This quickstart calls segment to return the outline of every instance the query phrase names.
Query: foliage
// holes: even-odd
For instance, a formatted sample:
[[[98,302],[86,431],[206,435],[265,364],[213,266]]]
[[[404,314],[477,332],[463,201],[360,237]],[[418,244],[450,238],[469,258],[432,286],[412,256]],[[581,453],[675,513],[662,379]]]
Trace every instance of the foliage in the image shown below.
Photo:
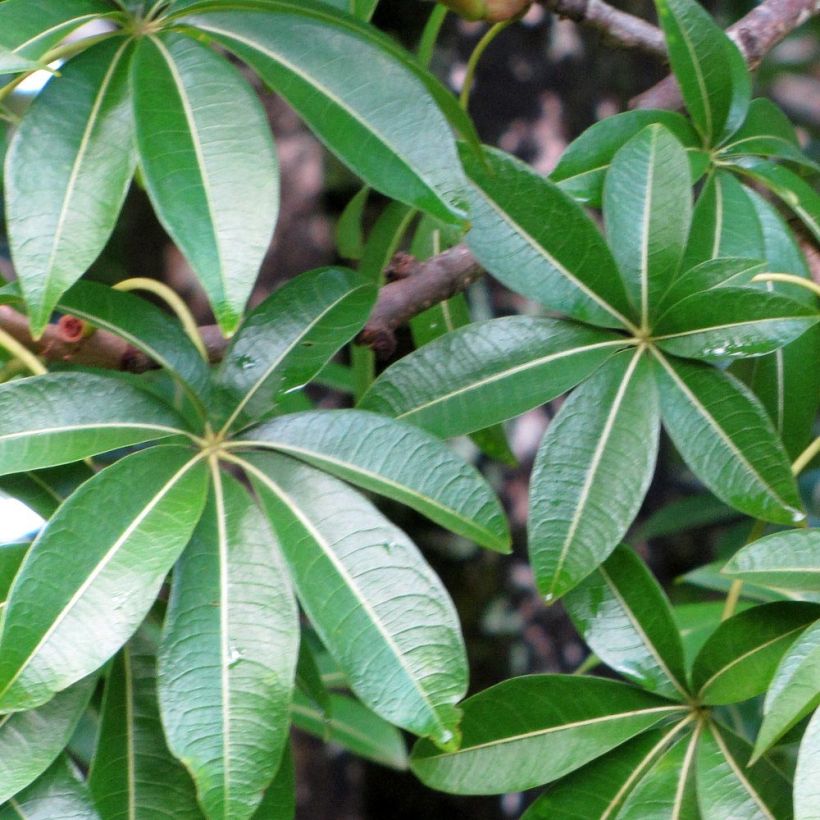
[[[694,0],[658,0],[659,16],[689,115],[637,110],[604,120],[579,137],[547,180],[503,151],[479,146],[468,116],[422,63],[368,23],[376,3],[263,0],[143,2],[7,0],[0,5],[0,70],[11,76],[2,96],[36,67],[67,60],[12,131],[4,175],[8,232],[18,281],[0,289],[0,302],[26,312],[34,335],[43,333],[55,310],[121,336],[163,368],[153,378],[71,366],[0,385],[0,471],[3,490],[36,506],[50,521],[33,543],[0,546],[0,799],[3,816],[78,816],[285,818],[293,814],[293,769],[287,742],[291,723],[388,766],[409,767],[426,785],[455,794],[493,794],[551,784],[525,817],[791,817],[792,780],[769,756],[818,705],[820,541],[807,519],[797,483],[816,414],[817,303],[799,245],[777,209],[746,182],[768,189],[817,237],[820,201],[807,179],[815,172],[786,117],[767,100],[751,100],[749,74],[737,49]],[[499,501],[481,476],[441,440],[469,433],[488,453],[510,457],[500,423],[569,392],[539,448],[530,488],[529,553],[538,589],[548,604],[560,599],[593,653],[627,682],[561,674],[513,678],[467,699],[468,665],[455,607],[418,548],[360,490],[393,498],[482,547],[507,553],[511,537]],[[358,230],[366,192],[357,197],[342,222],[340,240],[362,264],[307,271],[246,313],[246,304],[276,221],[279,191],[276,151],[260,101],[229,57],[237,59],[290,103],[321,140],[368,186],[395,200],[362,246]],[[708,609],[695,644],[641,558],[622,542],[653,479],[662,425],[690,470],[718,500],[757,521],[753,538],[721,570],[734,584],[724,615]],[[451,301],[413,320],[417,348],[374,380],[367,354],[354,350],[352,370],[331,361],[362,329],[378,296],[381,270],[421,211],[414,247],[426,255],[462,238],[487,272],[552,313],[472,322],[463,301]],[[211,368],[180,322],[136,295],[80,279],[105,246],[136,171],[162,224],[189,261],[230,343],[220,365]],[[816,817],[818,718],[807,725],[794,779],[796,817]],[[303,387],[333,371],[360,400],[355,410],[314,410]],[[754,745],[728,725],[728,708],[765,694]],[[71,738],[83,714],[99,723],[92,757],[84,760]],[[63,38],[91,18],[111,23],[106,34],[65,42]],[[747,581],[772,599],[734,610]],[[399,727],[419,737],[408,760]],[[604,232],[582,204],[602,209]]]

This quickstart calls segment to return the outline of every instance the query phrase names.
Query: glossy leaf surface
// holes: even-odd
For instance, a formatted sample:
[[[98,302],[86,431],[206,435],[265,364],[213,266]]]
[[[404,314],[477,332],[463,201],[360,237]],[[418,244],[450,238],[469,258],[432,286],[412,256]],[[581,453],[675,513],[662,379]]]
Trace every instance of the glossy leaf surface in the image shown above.
[[[537,455],[530,484],[530,516],[528,526],[529,554],[539,591],[551,602],[571,589],[605,560],[623,536],[638,511],[653,474],[657,450],[660,416],[650,366],[641,353],[625,352],[605,364],[568,398],[548,428]]]
[[[765,270],[766,262],[738,257],[721,257],[701,262],[677,276],[662,297],[657,314],[662,317],[670,309],[684,299],[693,295],[711,291],[716,288],[731,286],[737,288],[750,284],[753,277]]]
[[[35,541],[13,585],[5,613],[4,627],[0,641],[0,709],[30,708],[48,700],[55,693],[99,667],[131,636],[147,613],[165,577],[189,539],[203,507],[207,474],[205,465],[191,458],[191,451],[180,447],[160,447],[143,451],[122,459],[84,484],[60,509]]]
[[[267,118],[257,97],[235,68],[205,45],[176,33],[141,39],[135,55],[132,77],[139,155],[146,186],[159,219],[192,266],[207,293],[222,330],[230,335],[236,330],[276,224],[279,197],[278,166]]]
[[[817,710],[810,721],[803,738],[800,748],[795,776],[794,793],[795,815],[796,820],[817,820],[820,803],[820,759],[820,710]]]
[[[774,588],[813,592],[820,592],[820,531],[813,529],[800,529],[791,531],[775,533],[758,540],[741,549],[726,565],[722,570],[724,574],[747,581]]]

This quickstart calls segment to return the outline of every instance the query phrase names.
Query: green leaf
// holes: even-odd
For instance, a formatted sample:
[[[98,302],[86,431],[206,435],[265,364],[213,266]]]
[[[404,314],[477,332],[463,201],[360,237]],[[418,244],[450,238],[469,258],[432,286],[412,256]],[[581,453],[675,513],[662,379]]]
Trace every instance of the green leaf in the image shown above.
[[[334,354],[362,328],[378,295],[375,286],[352,271],[342,268],[323,268],[302,274],[272,294],[249,315],[229,347],[216,376],[217,387],[222,390],[226,419],[224,429],[272,414],[276,408],[277,397],[309,382]]]
[[[359,756],[391,768],[402,770],[407,769],[407,754],[404,740],[400,731],[352,698],[334,693],[330,695],[330,713],[326,716],[298,691],[294,695],[292,718],[295,726],[325,741],[337,744]]]
[[[11,799],[4,807],[0,808],[0,820],[68,820],[98,820],[99,816],[92,803],[86,785],[75,776],[69,757],[61,756],[34,783]]]
[[[580,202],[593,206],[601,205],[605,177],[615,154],[630,140],[650,125],[659,124],[673,133],[686,148],[694,183],[703,169],[698,170],[701,144],[699,136],[685,117],[675,112],[659,110],[639,110],[625,112],[600,120],[585,131],[567,147],[549,178],[563,191]]]
[[[630,533],[629,542],[636,545],[642,542],[715,524],[722,524],[736,519],[739,514],[708,493],[702,493],[673,500],[656,510]]]
[[[0,75],[9,75],[34,71],[45,67],[35,61],[26,58],[18,55],[0,46]]]
[[[759,98],[751,101],[744,121],[740,128],[731,135],[720,148],[719,156],[732,160],[738,156],[759,155],[778,158],[794,162],[815,170],[820,169],[801,149],[793,125],[780,108],[769,100],[764,98]]]
[[[156,818],[160,820],[201,820],[202,815],[197,805],[194,784],[182,765],[169,751],[164,737],[157,702],[156,685],[157,681],[155,656],[158,630],[150,621],[122,649],[111,664],[101,706],[99,737],[89,777],[89,786],[101,816],[107,820],[131,820],[135,818]]]
[[[299,651],[295,674],[295,683],[298,688],[327,718],[331,709],[330,694],[324,683],[318,664],[309,643],[304,636],[299,645]]]
[[[249,65],[273,90],[285,97],[317,135],[361,180],[388,196],[433,214],[447,221],[460,221],[465,215],[462,191],[466,186],[446,118],[436,103],[443,99],[420,67],[401,57],[379,37],[373,36],[370,28],[330,11],[324,4],[290,0],[262,4],[237,2],[225,10],[226,3],[188,15],[181,21],[207,33]]]
[[[651,317],[677,270],[686,245],[692,210],[691,180],[685,151],[675,137],[661,125],[651,125],[629,140],[614,156],[604,184],[603,197],[604,217],[607,236],[634,310],[641,318],[642,327],[649,328]]]
[[[758,757],[775,743],[800,720],[820,704],[820,621],[813,624],[795,641],[782,658],[767,690],[763,710],[764,716],[755,743],[755,757]]]
[[[688,721],[681,721],[670,729],[655,729],[641,734],[556,782],[528,808],[520,820],[607,820],[613,818],[627,796],[663,752],[673,738]]]
[[[527,789],[558,779],[676,713],[682,709],[620,682],[566,675],[534,675],[507,680],[468,699],[463,703],[462,742],[457,751],[443,752],[425,739],[417,743],[411,755],[411,769],[428,787],[454,794],[493,794]]]
[[[631,327],[630,318],[634,315],[619,277],[616,263],[601,234],[583,209],[553,184],[513,157],[500,151],[486,148],[483,159],[462,150],[462,162],[473,184],[469,195],[471,229],[465,241],[482,266],[508,287],[553,309],[585,322],[610,327]]]
[[[38,778],[58,756],[68,742],[95,688],[97,677],[93,675],[58,694],[40,708],[0,716],[0,804],[14,796]]]
[[[0,46],[32,60],[38,60],[73,30],[97,17],[108,15],[112,10],[110,5],[102,0],[5,0],[0,6]]]
[[[646,566],[631,549],[621,544],[603,564],[564,598],[565,608],[592,651],[606,664],[642,687],[663,696],[678,700],[687,698],[682,646],[669,603],[661,588]]]
[[[0,473],[13,473],[62,464],[133,444],[185,433],[183,421],[175,411],[146,392],[110,376],[73,372],[62,372],[9,382],[0,386]]]
[[[745,119],[751,96],[751,85],[745,61],[735,45],[720,28],[708,12],[694,0],[656,0],[659,19],[668,47],[670,64],[681,88],[684,101],[697,129],[703,135],[707,148],[716,145],[724,134],[733,132]]]
[[[283,559],[264,516],[243,486],[213,464],[210,499],[189,545],[176,567],[159,657],[159,696],[164,730],[173,754],[184,762],[196,782],[199,801],[208,817],[251,818],[275,773],[288,740],[289,713],[299,642],[298,613]]]
[[[112,232],[134,170],[133,125],[128,80],[128,71],[132,50],[127,40],[117,38],[98,44],[66,64],[33,103],[12,140],[6,159],[5,179],[9,237],[15,268],[28,308],[33,334],[41,335],[61,294],[81,277],[102,250]]]
[[[336,242],[339,255],[347,259],[357,260],[361,258],[364,248],[364,232],[363,221],[364,213],[370,194],[370,188],[364,185],[350,200],[340,215],[336,228]]]
[[[695,660],[692,673],[692,685],[700,700],[711,705],[733,703],[746,700],[766,690],[782,656],[804,629],[820,615],[820,605],[791,602],[776,602],[757,606],[735,615],[722,623],[708,639]]]
[[[731,358],[763,355],[786,345],[813,327],[820,318],[819,312],[785,296],[749,288],[721,287],[707,292],[693,295],[672,306],[658,321],[653,330],[654,341],[662,350],[680,356],[708,361],[719,361]]]
[[[48,700],[52,695],[100,666],[131,636],[150,608],[165,576],[189,539],[204,504],[207,468],[184,447],[152,448],[124,458],[89,480],[63,505],[35,541],[14,582],[6,608],[0,644],[0,710],[28,709]]]
[[[796,820],[816,820],[820,815],[818,808],[820,801],[820,710],[817,710],[812,718],[804,734],[800,748],[795,776],[794,795],[795,816]]]
[[[518,316],[474,323],[447,334],[400,360],[383,373],[360,402],[361,408],[389,415],[419,426],[445,438],[474,431],[515,416],[555,398],[584,379],[626,343],[621,336],[554,319]]]
[[[637,513],[653,475],[659,436],[660,415],[649,363],[640,351],[620,354],[605,364],[568,398],[548,428],[537,454],[530,485],[529,553],[538,589],[550,603],[577,585],[607,558],[626,532]]]
[[[290,747],[290,742],[285,747],[280,765],[272,782],[266,791],[257,811],[253,816],[255,820],[293,820],[296,809],[296,788],[293,758]]]
[[[6,599],[14,578],[30,546],[30,542],[22,542],[18,543],[12,543],[0,544],[0,607]]]
[[[711,723],[704,727],[698,746],[696,771],[699,805],[703,820],[726,820],[731,817],[746,820],[788,820],[792,817],[790,785],[785,776],[765,758],[748,767],[751,748],[746,742],[723,727]]]
[[[266,508],[291,569],[299,599],[322,640],[344,671],[355,694],[381,717],[418,734],[431,736],[440,744],[454,745],[460,713],[455,705],[464,695],[467,683],[467,667],[457,616],[446,590],[411,541],[356,492],[331,477],[276,453],[247,455],[241,462]]]
[[[62,502],[82,483],[93,475],[95,471],[83,462],[77,462],[53,468],[0,477],[0,489],[28,506],[44,519],[50,518]]]
[[[708,638],[720,624],[724,608],[724,601],[702,601],[697,603],[685,604],[677,604],[673,609],[673,616],[678,627],[684,651],[686,668],[690,669],[695,658]],[[743,611],[751,605],[740,600],[736,611]]]
[[[776,533],[760,539],[745,547],[735,554],[722,570],[723,574],[745,581],[782,590],[793,590],[820,593],[820,529],[799,529]]]
[[[700,479],[712,492],[728,504],[752,516],[776,523],[793,524],[802,520],[804,515],[788,459],[765,412],[748,389],[731,376],[705,365],[667,358],[656,351],[655,371],[658,381],[663,422],[681,456]]]
[[[279,200],[278,164],[266,114],[256,94],[233,66],[206,46],[190,38],[173,33],[141,38],[136,50],[132,75],[138,150],[146,186],[160,221],[185,255],[205,289],[222,331],[230,335],[236,330],[276,225]]]
[[[700,820],[697,799],[695,777],[695,757],[701,728],[696,727],[695,731],[682,736],[654,762],[651,768],[630,793],[617,816],[618,820],[645,820],[650,817],[654,820]]]
[[[414,427],[371,413],[356,410],[320,411],[287,415],[246,431],[241,442],[250,446],[274,449],[304,461],[352,483],[405,504],[454,532],[500,552],[508,552],[510,548],[509,529],[499,501],[479,473],[456,456],[437,439]]]

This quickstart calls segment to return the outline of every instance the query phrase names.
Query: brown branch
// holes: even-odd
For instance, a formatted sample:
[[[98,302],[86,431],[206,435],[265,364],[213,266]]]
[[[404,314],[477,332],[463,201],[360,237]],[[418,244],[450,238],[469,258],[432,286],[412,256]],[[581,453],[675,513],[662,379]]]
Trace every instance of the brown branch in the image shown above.
[[[667,52],[662,32],[655,26],[641,18],[616,9],[602,0],[539,0],[540,4],[553,13],[601,32],[611,41],[624,48],[634,48],[664,58]]]
[[[765,0],[746,15],[728,28],[726,33],[736,43],[751,69],[756,68],[766,54],[788,34],[815,15],[820,14],[820,0]],[[631,100],[629,108],[648,108],[677,109],[683,106],[679,85],[672,75]]]

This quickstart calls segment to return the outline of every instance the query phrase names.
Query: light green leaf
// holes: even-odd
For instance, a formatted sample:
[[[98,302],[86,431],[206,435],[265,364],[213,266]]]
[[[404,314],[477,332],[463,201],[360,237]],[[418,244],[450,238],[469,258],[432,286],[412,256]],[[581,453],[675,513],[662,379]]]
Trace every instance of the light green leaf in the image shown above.
[[[745,119],[751,96],[751,85],[745,61],[735,45],[720,28],[708,12],[694,0],[656,0],[656,5],[669,52],[669,61],[680,86],[686,106],[707,147],[715,146],[724,134],[733,132]]]
[[[359,331],[367,319],[377,294],[375,286],[352,271],[342,268],[323,268],[302,274],[272,294],[249,315],[228,349],[216,377],[217,389],[222,391],[225,421],[224,428],[273,414],[279,396],[307,383],[345,343]]]
[[[816,710],[804,734],[798,757],[794,789],[795,820],[817,820],[820,816],[820,710]]]
[[[593,206],[601,205],[605,177],[615,154],[630,140],[649,125],[659,124],[673,133],[686,148],[693,182],[700,176],[702,169],[698,160],[702,155],[697,149],[703,147],[700,138],[687,119],[679,113],[661,110],[639,109],[620,113],[596,122],[569,145],[549,177],[563,191],[578,201]]]
[[[537,454],[530,485],[529,553],[538,588],[550,603],[578,584],[608,557],[625,533],[637,513],[653,475],[659,437],[660,415],[649,363],[640,351],[620,354],[608,362],[570,396],[548,428]]]
[[[706,486],[726,503],[752,516],[776,523],[793,524],[805,518],[788,459],[765,412],[748,389],[730,375],[700,364],[667,358],[656,351],[655,371],[659,384],[663,422],[681,456]]]
[[[820,704],[820,621],[813,624],[795,641],[782,658],[767,690],[763,711],[764,715],[755,743],[755,757],[759,756],[775,743],[800,720]]]
[[[89,785],[96,805],[104,820],[133,820],[140,818],[163,820],[202,820],[202,814],[197,805],[194,784],[180,762],[173,757],[166,744],[157,703],[155,654],[159,630],[149,621],[121,650],[112,663],[107,679],[101,708],[99,737],[89,777]]]
[[[186,434],[184,422],[175,411],[146,392],[116,378],[88,373],[62,372],[9,382],[0,386],[0,474],[14,473],[62,464],[126,446],[170,436]]]
[[[288,740],[289,712],[299,641],[298,612],[278,545],[263,515],[244,487],[213,464],[211,496],[191,542],[176,567],[159,658],[159,695],[163,724],[171,751],[187,766],[197,785],[199,801],[208,817],[251,818],[277,769]]]
[[[99,816],[92,803],[86,786],[75,774],[69,758],[61,756],[34,783],[11,799],[4,807],[0,808],[0,820],[79,820],[98,820]]]
[[[430,736],[443,745],[455,745],[460,714],[456,705],[467,689],[467,666],[457,616],[446,590],[407,536],[383,517],[367,500],[334,478],[283,456],[270,453],[247,455],[241,462],[266,508],[292,572],[299,599],[322,640],[344,671],[354,693],[380,716],[417,734]]]
[[[764,586],[780,589],[814,592],[820,592],[820,529],[799,529],[776,533],[760,539],[745,547],[735,554],[722,570],[725,575]]]
[[[466,242],[482,266],[508,287],[553,309],[585,322],[608,327],[631,327],[630,320],[634,315],[619,277],[616,263],[601,234],[583,209],[553,184],[513,157],[500,151],[486,148],[483,159],[466,150],[462,151],[462,161],[473,184],[469,195],[471,227]]]
[[[26,58],[19,55],[0,46],[0,75],[9,75],[34,71],[45,67],[35,61]]]
[[[691,669],[692,663],[705,642],[720,624],[724,608],[724,601],[701,601],[696,603],[686,604],[677,604],[673,609],[673,613],[680,635],[683,646],[686,665],[686,669]],[[743,611],[752,604],[740,600],[736,611]]]
[[[566,596],[564,602],[565,608],[592,651],[606,664],[639,685],[662,696],[678,700],[687,698],[682,646],[669,603],[661,588],[646,566],[630,548],[620,545],[604,563]]]
[[[53,697],[49,702],[37,709],[0,715],[0,804],[13,797],[39,777],[57,757],[68,742],[95,688],[97,676],[93,675]]]
[[[381,375],[360,402],[360,408],[382,413],[419,426],[445,438],[474,431],[515,416],[555,398],[584,379],[624,345],[622,336],[554,319],[518,316],[474,323],[447,334],[400,360]]]
[[[459,221],[465,216],[463,191],[466,186],[447,121],[437,103],[443,98],[418,65],[412,66],[366,26],[337,14],[323,4],[303,0],[284,0],[265,4],[235,2],[229,10],[224,3],[192,13],[180,21],[207,33],[249,65],[273,90],[285,97],[322,141],[367,184],[387,195],[449,221]]]
[[[128,71],[132,50],[127,40],[117,38],[98,44],[67,63],[33,103],[12,140],[6,159],[5,180],[9,239],[15,267],[28,309],[33,333],[40,336],[61,294],[81,277],[102,250],[113,229],[134,170],[133,125],[128,80]]]
[[[230,335],[236,330],[276,224],[279,199],[278,165],[266,115],[257,96],[234,67],[207,46],[176,33],[141,38],[135,54],[132,76],[139,156],[146,186],[159,219],[192,266],[207,293],[222,331]]]
[[[457,751],[443,752],[425,739],[417,743],[411,755],[411,769],[428,787],[454,794],[494,794],[528,789],[554,780],[580,767],[663,720],[682,711],[682,707],[670,704],[638,689],[619,682],[566,675],[534,675],[507,680],[468,699],[463,703],[462,742]]]
[[[506,519],[498,499],[476,470],[456,456],[438,440],[417,428],[371,413],[356,410],[320,411],[287,415],[246,431],[242,436],[241,443],[280,451],[311,464],[352,483],[410,506],[443,526],[484,546],[502,552],[510,551],[510,536]]]
[[[330,713],[326,716],[310,701],[297,691],[294,696],[292,718],[295,726],[327,742],[337,744],[359,756],[391,768],[402,770],[407,769],[407,753],[404,740],[400,731],[352,698],[335,693],[330,695]]]
[[[820,318],[818,311],[784,296],[750,288],[722,287],[689,296],[671,307],[657,322],[653,330],[654,341],[662,350],[680,356],[708,361],[719,361],[737,357],[764,355],[784,346],[812,328]]]
[[[0,644],[0,710],[28,709],[48,700],[55,693],[99,667],[131,636],[150,608],[165,576],[189,539],[204,504],[207,469],[187,448],[169,446],[149,449],[124,458],[89,480],[64,504],[35,541],[14,582],[6,608]]]
[[[760,605],[737,614],[722,623],[705,643],[694,662],[692,673],[692,685],[700,700],[709,705],[733,703],[746,700],[766,690],[782,656],[812,621],[820,617],[820,606],[808,603],[788,602],[777,602]]]
[[[655,315],[657,305],[676,273],[686,244],[692,212],[691,180],[685,151],[675,137],[661,125],[651,125],[629,140],[614,156],[604,184],[603,197],[605,227],[609,243],[619,267],[629,299],[644,328],[650,328],[650,317]]]
[[[788,820],[792,817],[790,785],[785,776],[765,758],[748,767],[751,748],[746,742],[723,727],[710,723],[704,729],[698,745],[696,769],[699,807],[704,820],[726,820],[731,817],[746,820]]]

